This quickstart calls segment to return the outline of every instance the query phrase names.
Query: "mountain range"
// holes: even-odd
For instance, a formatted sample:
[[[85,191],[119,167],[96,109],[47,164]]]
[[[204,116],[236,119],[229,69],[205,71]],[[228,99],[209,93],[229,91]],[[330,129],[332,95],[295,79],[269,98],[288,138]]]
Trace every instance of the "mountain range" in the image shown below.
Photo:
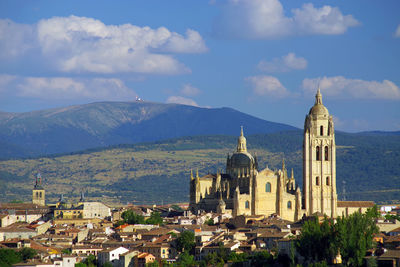
[[[240,130],[240,126],[244,126],[246,134],[271,133],[285,131],[297,130],[297,128],[284,124],[266,121],[246,114],[230,108],[204,108],[175,104],[166,104],[135,101],[137,102],[102,102],[21,113],[14,113],[0,112],[0,159],[15,158],[64,153],[98,147],[104,147],[112,145],[155,141],[186,136],[209,135],[237,135]]]

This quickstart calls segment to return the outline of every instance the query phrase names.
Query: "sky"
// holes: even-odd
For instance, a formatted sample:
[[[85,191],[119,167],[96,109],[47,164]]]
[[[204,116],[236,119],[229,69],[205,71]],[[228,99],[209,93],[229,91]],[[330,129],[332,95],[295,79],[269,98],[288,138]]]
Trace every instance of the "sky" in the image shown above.
[[[146,101],[165,103],[178,103],[207,108],[229,107],[266,120],[284,123],[302,128],[306,114],[313,104],[318,85],[323,96],[323,102],[333,116],[336,129],[348,132],[377,130],[400,131],[400,0],[374,1],[370,0],[304,1],[274,0],[183,0],[109,1],[98,0],[40,1],[0,0],[0,112],[22,112],[103,101],[134,101],[138,96]]]

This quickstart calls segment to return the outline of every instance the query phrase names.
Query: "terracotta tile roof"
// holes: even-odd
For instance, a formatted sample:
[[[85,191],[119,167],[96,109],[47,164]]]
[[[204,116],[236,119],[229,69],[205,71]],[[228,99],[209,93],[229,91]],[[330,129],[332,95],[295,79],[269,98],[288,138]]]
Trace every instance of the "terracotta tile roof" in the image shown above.
[[[358,207],[365,208],[372,207],[376,204],[372,201],[337,201],[337,207]]]

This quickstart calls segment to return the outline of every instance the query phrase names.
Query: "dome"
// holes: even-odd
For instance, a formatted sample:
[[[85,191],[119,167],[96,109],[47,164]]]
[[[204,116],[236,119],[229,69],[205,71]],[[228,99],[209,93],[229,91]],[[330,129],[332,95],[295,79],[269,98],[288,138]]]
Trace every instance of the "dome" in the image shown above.
[[[322,100],[322,96],[320,92],[320,90],[318,87],[317,93],[315,97],[315,102],[314,106],[310,109],[309,114],[310,115],[329,115],[329,113],[326,107],[323,105]]]
[[[254,163],[254,159],[251,154],[250,154],[247,152],[236,152],[238,153],[234,153],[231,158],[231,162],[232,166],[237,167],[247,167],[251,166],[252,163]]]
[[[322,104],[317,104],[315,105],[310,109],[309,114],[312,115],[329,115],[329,113],[326,107]]]

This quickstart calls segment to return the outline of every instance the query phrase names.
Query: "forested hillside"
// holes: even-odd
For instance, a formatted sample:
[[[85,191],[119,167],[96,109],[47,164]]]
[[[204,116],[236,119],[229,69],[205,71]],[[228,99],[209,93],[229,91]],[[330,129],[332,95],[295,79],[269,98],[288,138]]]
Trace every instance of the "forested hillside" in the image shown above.
[[[76,153],[29,159],[0,161],[0,201],[11,200],[29,200],[36,172],[40,171],[44,179],[44,186],[50,201],[55,201],[62,192],[71,199],[77,198],[82,190],[93,199],[99,199],[111,203],[124,203],[128,202],[156,204],[188,201],[190,169],[199,170],[200,175],[225,169],[226,153],[232,153],[235,149],[237,138],[232,136],[196,136],[149,143],[125,145],[83,151]],[[336,136],[337,152],[337,187],[339,199],[356,200],[374,200],[380,203],[400,200],[400,135],[390,135],[348,134],[338,132]],[[302,131],[291,131],[278,133],[247,136],[248,151],[259,158],[259,168],[280,168],[282,160],[285,157],[287,169],[293,168],[297,182],[301,187],[302,183]],[[346,196],[342,195],[343,180],[346,182]]]

